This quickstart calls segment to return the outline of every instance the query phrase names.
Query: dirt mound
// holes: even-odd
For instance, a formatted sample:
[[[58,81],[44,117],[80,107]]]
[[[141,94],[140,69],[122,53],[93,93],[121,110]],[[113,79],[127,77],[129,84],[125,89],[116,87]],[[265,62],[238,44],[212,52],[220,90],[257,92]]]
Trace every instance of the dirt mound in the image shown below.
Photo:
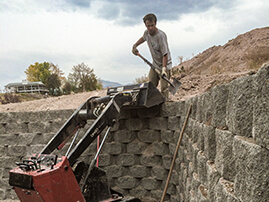
[[[261,66],[264,62],[269,61],[269,27],[259,28],[238,36],[222,46],[214,46],[208,49],[189,60],[182,63],[176,66],[172,69],[173,76],[179,79],[182,83],[181,89],[173,96],[171,96],[171,100],[176,101],[181,100],[185,100],[189,98],[203,93],[217,85],[230,82],[232,80],[239,77],[255,73]],[[38,111],[64,109],[74,109],[80,106],[88,98],[94,96],[103,96],[107,93],[105,89],[100,91],[96,91],[48,98],[44,99],[13,104],[0,105],[0,112],[27,111]]]
[[[184,100],[193,96],[201,94],[215,86],[220,84],[227,83],[236,78],[255,73],[261,66],[265,62],[269,61],[269,27],[259,28],[238,36],[222,46],[214,46],[208,49],[189,60],[181,63],[172,69],[174,76],[182,81],[182,88],[176,95],[172,97],[172,100]]]

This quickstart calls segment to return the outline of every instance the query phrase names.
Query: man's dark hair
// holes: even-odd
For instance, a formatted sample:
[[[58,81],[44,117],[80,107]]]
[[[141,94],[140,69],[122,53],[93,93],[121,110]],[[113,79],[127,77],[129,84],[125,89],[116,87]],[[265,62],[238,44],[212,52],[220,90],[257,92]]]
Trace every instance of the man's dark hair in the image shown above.
[[[148,14],[143,18],[143,20],[145,24],[147,20],[151,22],[154,22],[156,25],[157,21],[157,17],[152,13]]]

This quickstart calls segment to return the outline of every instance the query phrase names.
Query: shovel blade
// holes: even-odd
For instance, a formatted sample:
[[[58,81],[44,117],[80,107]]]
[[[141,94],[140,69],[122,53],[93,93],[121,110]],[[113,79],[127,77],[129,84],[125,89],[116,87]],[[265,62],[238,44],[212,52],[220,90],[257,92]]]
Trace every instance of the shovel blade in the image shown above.
[[[182,84],[181,82],[174,78],[173,77],[172,84],[174,85],[169,85],[168,89],[171,94],[175,95],[178,90]]]

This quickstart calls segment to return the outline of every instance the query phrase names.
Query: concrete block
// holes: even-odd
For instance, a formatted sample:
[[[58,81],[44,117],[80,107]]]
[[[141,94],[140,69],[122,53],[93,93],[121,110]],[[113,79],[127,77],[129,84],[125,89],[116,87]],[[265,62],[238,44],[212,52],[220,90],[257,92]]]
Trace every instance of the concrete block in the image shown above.
[[[206,165],[207,175],[207,180],[205,185],[207,186],[208,190],[208,199],[209,197],[210,201],[214,201],[215,192],[215,188],[218,183],[219,180],[221,176],[220,175],[217,171],[216,167],[213,161],[207,161]]]
[[[204,115],[205,111],[204,107],[205,108],[203,104],[204,104],[204,98],[203,93],[202,95],[198,95],[197,98],[197,104],[196,115],[195,120],[201,123],[204,121]]]
[[[165,169],[161,166],[157,166],[159,165],[152,167],[151,176],[156,179],[159,180],[166,180],[166,179],[168,175],[168,170]]]
[[[255,77],[254,78],[254,89],[255,95],[253,113],[253,136],[255,141],[260,145],[267,148],[269,151],[269,123],[268,125],[269,119],[268,113],[269,111],[269,101],[268,103],[269,97],[269,63],[265,63],[259,70]]]
[[[143,200],[143,198],[146,202],[147,201],[149,200],[145,200],[146,197],[150,196],[150,191],[145,190],[142,186],[138,186],[130,190],[129,191],[130,195],[133,196],[137,197],[138,198]]]
[[[169,154],[173,156],[175,152],[176,148],[176,144],[174,143],[170,143],[169,146],[169,152],[166,154]]]
[[[44,132],[44,128],[47,128],[47,126],[45,122],[37,121],[35,122],[31,122],[28,124],[29,132],[30,133],[40,133]]]
[[[207,159],[214,160],[216,155],[216,141],[215,132],[215,128],[212,126],[203,125],[203,129],[204,145],[204,155],[205,155]]]
[[[160,116],[163,117],[178,116],[182,116],[180,115],[184,114],[184,103],[185,105],[184,101],[180,101],[182,102],[166,102],[163,104],[161,106]]]
[[[5,133],[8,134],[13,134],[11,133],[15,134],[19,134],[20,132],[21,131],[22,131],[21,125],[16,122],[12,121],[14,122],[10,122],[6,124],[5,125]]]
[[[0,134],[1,142],[0,140],[0,145],[3,146],[7,146],[17,144],[19,144],[18,134]]]
[[[193,166],[192,162],[189,162],[188,167],[188,175],[191,180],[192,180],[193,172],[194,174]]]
[[[154,142],[153,144],[152,142],[153,150],[154,155],[158,155],[162,156],[168,154],[169,154],[169,149],[168,144],[166,144],[162,142]]]
[[[161,135],[159,131],[153,130],[145,129],[140,131],[139,130],[137,137],[138,135],[138,138],[141,142],[150,143],[157,141],[160,141],[161,137]]]
[[[208,190],[206,186],[201,184],[198,188],[198,195],[197,197],[199,202],[210,202],[210,200],[208,198]]]
[[[25,140],[30,144],[26,144],[27,146],[41,144],[46,144],[49,142],[44,140],[47,140],[45,139],[43,134],[41,133],[36,133],[32,134],[27,134],[26,138],[24,135],[23,138],[24,139],[29,137],[29,141]],[[28,142],[31,141],[30,143]]]
[[[70,113],[70,115],[66,118],[64,110],[51,110],[53,111],[48,111],[48,115],[45,117],[44,115],[43,118],[47,118],[43,121],[50,122],[56,122],[65,121],[68,117],[72,115],[72,113]],[[39,116],[43,115],[39,113]]]
[[[4,123],[0,122],[0,136],[2,134],[6,134],[6,127],[5,129],[6,123]]]
[[[140,158],[140,164],[147,167],[152,167],[157,165],[161,165],[161,160],[163,159],[159,156],[153,155],[142,155]]]
[[[150,118],[158,116],[160,112],[161,108],[161,106],[160,105],[156,105],[158,106],[154,106],[149,108],[143,108],[137,109],[137,113],[138,117],[143,119],[146,118]]]
[[[38,112],[19,112],[17,113],[15,112],[13,117],[19,122],[36,122],[37,120],[41,121],[40,117],[40,113]]]
[[[185,110],[184,114],[187,114],[189,106],[192,105],[192,107],[191,112],[189,117],[195,120],[196,118],[197,108],[197,104],[198,96],[194,96],[196,97],[193,97],[189,99],[185,102]]]
[[[0,145],[0,155],[3,156],[7,156],[8,148],[8,146]]]
[[[100,154],[99,157],[99,166],[102,167],[111,165],[111,161],[110,160],[111,156],[108,154]]]
[[[15,157],[16,156],[10,157],[11,156],[6,156],[4,157],[0,157],[0,168],[12,168],[16,167],[15,161],[16,162],[20,162],[21,160],[21,158],[17,156]]]
[[[191,153],[191,161],[193,165],[193,171],[197,173],[198,172],[197,169],[198,166],[197,157],[199,150],[198,145],[197,147],[197,143],[193,143],[195,144],[192,144],[190,148],[191,148],[192,152]]]
[[[133,165],[135,166],[131,166],[129,169],[131,176],[135,177],[136,178],[143,178],[147,176],[148,176],[148,174],[147,167],[139,165]]]
[[[163,191],[161,190],[154,190],[150,191],[151,195],[150,196],[152,197],[144,199],[143,201],[158,202],[159,202],[162,197],[163,193]],[[166,202],[170,201],[170,197],[169,194],[166,194],[164,200]]]
[[[161,134],[161,141],[165,143],[174,143],[174,134],[175,132],[168,130],[165,131],[164,129],[160,134]]]
[[[198,139],[201,141],[201,138],[199,139],[199,136],[201,136],[203,131],[203,125],[201,123],[197,122],[193,122],[193,130],[191,136],[192,141],[195,143],[199,140]],[[200,143],[196,145],[199,147],[200,145]]]
[[[136,187],[138,183],[137,179],[133,178],[135,177],[127,176],[123,176],[125,177],[121,177],[117,179],[117,183],[116,183],[118,187],[120,187],[122,189],[132,189]]]
[[[137,109],[121,109],[119,117],[119,119],[126,119],[133,118],[137,117]]]
[[[123,168],[120,166],[115,165],[111,165],[106,167],[106,171],[108,178],[117,178],[122,177],[123,172]]]
[[[136,132],[134,131],[125,130],[121,130],[114,133],[114,138],[116,142],[123,143],[129,143],[133,141],[136,137]]]
[[[254,95],[253,94],[253,77],[242,77],[232,81],[229,85],[229,91],[226,110],[226,124],[231,132],[237,135],[251,137],[252,135],[253,112]]]
[[[139,131],[143,129],[143,120],[139,118],[131,118],[126,120],[125,121],[125,125],[128,130],[133,131]]]
[[[242,201],[267,201],[269,196],[269,191],[268,187],[269,181],[269,171],[268,167],[269,163],[269,151],[261,146],[257,145],[253,139],[240,136],[236,136],[234,143],[233,148],[235,155],[236,160],[235,163],[235,168],[237,172],[235,178],[234,183],[235,195]]]
[[[50,140],[54,137],[55,133],[42,133],[42,134],[44,141],[45,144],[49,143]]]
[[[228,97],[228,88],[227,84],[223,84],[225,85],[221,85],[215,86],[212,90],[212,120],[210,125],[211,125],[217,128],[220,127],[226,126],[226,108]]]
[[[207,180],[207,176],[206,165],[207,160],[202,151],[199,151],[197,155],[197,170],[199,178],[199,180],[202,184],[206,184]]]
[[[122,155],[121,153],[118,157],[117,155],[117,161],[116,161],[118,165],[125,166],[133,166],[135,164],[136,160],[136,156],[132,154],[124,153]]]
[[[205,135],[204,124],[201,123],[197,123],[197,129],[196,127],[197,131],[196,130],[197,134],[197,145],[199,149],[199,150],[204,151],[204,144],[205,140],[203,139],[205,139]]]
[[[215,196],[214,201],[219,202],[226,201],[237,202],[241,201],[234,195],[234,183],[229,181],[222,178],[220,178],[217,185],[216,184],[215,192]],[[253,201],[249,199],[248,199],[245,201]]]
[[[149,129],[158,130],[167,130],[168,126],[168,121],[167,119],[169,118],[158,117],[154,117],[156,118],[150,118],[149,127]]]
[[[167,194],[171,195],[170,196],[170,197],[176,193],[176,186],[171,183],[169,183],[167,190]],[[162,188],[161,190],[163,190]]]
[[[45,124],[45,128],[46,126],[45,130],[43,130],[44,132],[51,133],[57,133],[60,128],[64,125],[64,122],[60,121],[55,121],[51,122],[46,122]]]
[[[9,122],[10,121],[9,116],[10,118],[10,113],[5,112],[1,112],[3,113],[0,113],[0,122]]]
[[[5,189],[1,189],[0,187],[0,200],[6,199],[5,198]]]
[[[43,144],[36,144],[38,145],[33,145],[27,146],[27,153],[24,154],[27,156],[31,156],[32,154],[36,154],[41,152],[43,149],[45,145]]]
[[[139,140],[134,140],[134,141],[128,144],[127,145],[127,153],[139,155],[143,154],[146,149],[148,145],[145,143],[137,141]]]
[[[9,187],[9,189],[8,187],[5,191],[5,199],[18,200],[19,200],[16,193],[15,193],[14,189],[13,189]]]
[[[179,175],[177,171],[176,172],[175,168],[173,168],[172,175],[171,176],[170,183],[176,186],[179,184]]]
[[[196,120],[199,122],[204,123],[209,122],[212,118],[213,104],[215,103],[212,103],[212,91],[208,91],[206,92],[200,96],[197,96],[198,100],[197,101],[197,105]]]
[[[18,156],[22,157],[26,156],[26,146],[22,145],[10,145],[9,147],[8,145],[7,152],[8,156],[14,157]]]
[[[181,124],[180,126],[180,117],[176,116],[172,116],[168,117],[168,130],[173,130],[171,131],[180,130],[181,126],[180,128]]]
[[[32,134],[28,133],[22,133],[18,135],[17,140],[18,138],[18,143],[22,145],[30,146],[33,141],[34,137],[35,139],[36,134],[30,133]]]
[[[151,177],[146,177],[145,179],[144,177],[141,181],[141,184],[144,189],[149,190],[155,190],[160,187],[161,183],[161,181],[159,181]]]
[[[235,173],[236,173],[235,166],[235,159],[233,155],[233,149],[234,135],[230,132],[216,129],[216,155],[215,164],[217,169],[221,176],[230,181],[234,181]]]
[[[191,190],[193,191],[193,195],[196,196],[198,195],[198,187],[200,186],[201,182],[199,181],[199,177],[197,173],[194,172],[192,175],[191,186]]]
[[[173,157],[170,155],[165,155],[161,157],[163,158],[162,159],[163,165],[162,163],[163,168],[164,168],[168,170],[169,170],[172,162]]]
[[[108,153],[111,155],[118,155],[122,153],[122,144],[115,142],[110,142],[112,143],[107,143],[106,145],[108,149]]]

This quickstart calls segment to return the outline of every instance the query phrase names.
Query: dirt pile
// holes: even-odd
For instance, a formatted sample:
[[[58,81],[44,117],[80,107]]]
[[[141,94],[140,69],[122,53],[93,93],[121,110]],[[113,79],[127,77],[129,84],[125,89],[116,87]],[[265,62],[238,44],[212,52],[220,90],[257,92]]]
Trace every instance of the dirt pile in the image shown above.
[[[214,46],[197,55],[191,59],[173,67],[172,71],[174,77],[178,78],[182,83],[181,89],[173,96],[171,96],[171,100],[174,101],[185,100],[189,98],[203,93],[217,85],[230,82],[232,80],[242,76],[255,73],[261,66],[264,62],[269,61],[269,27],[259,28],[238,36],[236,38],[229,41],[224,46]],[[96,91],[48,98],[44,99],[13,104],[0,105],[0,112],[27,111],[38,111],[64,109],[74,109],[80,106],[88,98],[94,96],[103,96],[107,93],[105,89],[100,91]]]
[[[176,95],[172,97],[172,100],[184,100],[190,97],[201,94],[215,86],[220,84],[227,83],[236,78],[246,75],[255,73],[261,66],[265,62],[269,61],[269,26],[264,28],[259,28],[238,36],[236,38],[229,41],[224,46],[214,46],[197,55],[191,59],[180,64],[174,67],[172,70],[176,78],[180,79],[183,84],[181,90]]]

